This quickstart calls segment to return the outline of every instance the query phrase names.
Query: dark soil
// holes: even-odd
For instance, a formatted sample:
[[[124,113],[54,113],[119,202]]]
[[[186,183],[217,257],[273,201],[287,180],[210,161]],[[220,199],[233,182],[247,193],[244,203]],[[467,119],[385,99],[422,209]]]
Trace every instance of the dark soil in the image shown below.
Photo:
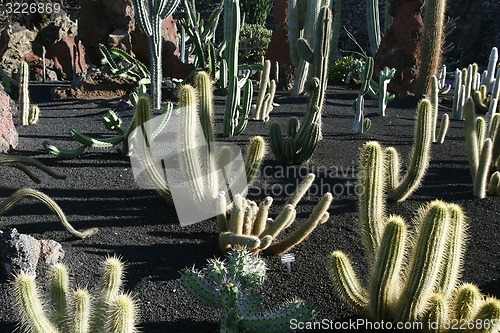
[[[70,221],[78,228],[100,227],[99,234],[85,240],[73,239],[61,226],[47,208],[36,202],[27,199],[1,219],[2,228],[16,228],[39,239],[54,239],[62,244],[66,252],[65,263],[69,266],[73,285],[94,287],[99,276],[99,263],[108,254],[117,253],[127,262],[127,289],[134,294],[140,306],[142,332],[216,332],[218,328],[218,312],[199,305],[181,286],[179,278],[181,269],[195,265],[202,268],[208,258],[221,256],[217,246],[216,226],[214,219],[186,227],[179,226],[173,206],[158,196],[154,190],[141,189],[135,184],[128,159],[112,151],[92,150],[79,158],[63,160],[50,156],[41,149],[41,142],[48,139],[64,147],[77,146],[67,136],[72,126],[95,136],[108,135],[101,123],[101,118],[113,102],[83,102],[78,100],[50,101],[39,100],[41,117],[37,126],[19,127],[20,143],[13,155],[35,157],[67,176],[67,180],[54,180],[40,173],[42,184],[36,185],[17,169],[3,167],[0,196],[5,198],[19,188],[34,187],[52,196],[65,211]],[[270,309],[296,296],[302,298],[317,311],[316,320],[345,321],[355,316],[338,298],[330,280],[328,265],[329,253],[338,249],[347,252],[357,273],[364,278],[368,275],[357,219],[357,204],[354,188],[359,147],[368,140],[377,140],[387,146],[396,146],[403,158],[407,156],[411,147],[416,101],[409,99],[392,103],[385,118],[376,115],[376,101],[368,101],[364,112],[372,119],[373,126],[365,135],[352,134],[353,112],[350,105],[358,92],[347,87],[329,89],[323,120],[324,136],[310,163],[304,166],[286,168],[286,173],[273,159],[272,153],[268,154],[261,177],[250,192],[256,200],[270,194],[275,198],[273,216],[288,198],[275,184],[295,184],[309,171],[317,173],[316,188],[333,191],[335,198],[330,211],[331,219],[322,225],[302,244],[293,249],[296,259],[290,274],[277,257],[266,258],[268,271],[263,308]],[[472,194],[472,186],[465,153],[463,123],[453,121],[446,142],[432,147],[432,160],[423,184],[406,202],[388,204],[388,213],[402,215],[409,224],[417,209],[432,199],[441,199],[461,205],[469,218],[469,239],[462,280],[477,284],[484,293],[500,297],[500,243],[498,239],[500,208],[500,198],[475,199]],[[280,123],[284,127],[290,116],[303,116],[307,99],[290,100],[287,93],[279,93],[276,100],[280,104],[271,115],[271,121]],[[13,332],[16,316],[8,282],[3,281],[0,286],[0,332]],[[243,144],[253,135],[259,134],[267,137],[270,124],[252,121],[242,136],[233,140]],[[320,193],[312,193],[298,205],[298,223],[308,216]],[[223,98],[216,98],[217,130],[221,132]],[[46,273],[41,268],[38,277],[39,286],[46,292]],[[131,111],[123,111],[122,115],[126,123],[131,119]]]

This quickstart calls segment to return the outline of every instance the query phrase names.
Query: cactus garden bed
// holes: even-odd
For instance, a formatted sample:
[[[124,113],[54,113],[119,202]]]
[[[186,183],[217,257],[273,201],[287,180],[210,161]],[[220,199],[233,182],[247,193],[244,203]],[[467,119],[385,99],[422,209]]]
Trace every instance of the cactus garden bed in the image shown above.
[[[19,145],[13,155],[34,157],[68,177],[64,180],[55,180],[41,173],[41,184],[35,185],[21,172],[12,168],[2,168],[2,185],[0,195],[3,199],[19,188],[34,187],[55,199],[77,229],[99,227],[99,233],[84,240],[72,238],[46,207],[27,199],[0,220],[2,228],[12,228],[40,239],[53,239],[61,243],[66,253],[64,260],[70,270],[72,285],[94,287],[99,274],[100,260],[108,254],[119,254],[127,264],[126,289],[131,291],[139,305],[142,332],[217,332],[219,327],[219,314],[210,308],[202,306],[189,295],[180,283],[181,271],[188,266],[204,267],[207,259],[222,256],[219,250],[216,221],[212,219],[186,227],[180,227],[173,205],[165,201],[153,190],[141,189],[134,182],[129,159],[111,150],[91,149],[81,157],[65,160],[48,155],[41,147],[42,140],[50,140],[63,147],[77,147],[67,134],[72,126],[94,137],[109,135],[101,124],[101,118],[114,103],[82,100],[43,101],[39,103],[41,111],[39,124],[18,128],[20,136]],[[331,251],[341,250],[348,254],[360,278],[366,283],[368,273],[358,221],[356,187],[359,149],[366,141],[376,140],[385,146],[395,146],[405,160],[411,148],[416,106],[416,100],[408,99],[390,102],[386,117],[377,116],[377,101],[367,100],[364,114],[373,121],[370,130],[363,134],[352,134],[353,114],[351,105],[358,93],[358,88],[342,87],[329,88],[323,118],[323,138],[309,163],[302,166],[283,167],[273,160],[271,151],[266,157],[260,176],[250,190],[250,197],[258,201],[269,195],[275,198],[271,214],[275,215],[287,199],[286,185],[294,186],[311,171],[317,176],[309,195],[297,207],[298,220],[305,220],[323,192],[331,191],[334,197],[328,222],[321,225],[307,239],[292,250],[295,256],[290,274],[277,256],[264,258],[268,268],[263,309],[273,308],[297,296],[316,310],[316,320],[346,321],[350,318],[358,318],[339,298],[332,285],[328,262]],[[465,148],[463,123],[453,120],[444,144],[433,144],[430,165],[421,187],[405,202],[387,204],[388,213],[401,215],[410,224],[417,210],[427,202],[437,199],[459,204],[467,215],[469,224],[463,280],[477,284],[485,294],[500,296],[500,243],[498,239],[500,212],[500,201],[496,198],[478,199],[474,197]],[[306,98],[290,99],[288,93],[278,93],[275,101],[280,104],[271,114],[271,122],[278,122],[284,129],[290,116],[302,117],[307,102]],[[13,332],[16,319],[8,282],[3,279],[0,283],[0,332]],[[251,121],[244,134],[231,141],[245,144],[252,135],[268,136],[270,123]],[[223,96],[215,99],[216,133],[222,133]],[[126,123],[132,118],[132,110],[118,111]],[[46,281],[47,273],[40,265],[37,280]],[[36,90],[31,97],[36,100]]]

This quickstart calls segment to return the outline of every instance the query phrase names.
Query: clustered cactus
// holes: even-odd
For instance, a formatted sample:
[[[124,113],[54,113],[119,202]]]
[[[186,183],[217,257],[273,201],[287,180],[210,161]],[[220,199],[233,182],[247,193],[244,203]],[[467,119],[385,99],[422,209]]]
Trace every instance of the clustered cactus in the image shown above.
[[[465,140],[466,144],[466,148],[473,185],[474,197],[483,198],[487,195],[492,196],[500,196],[500,114],[497,113],[490,121],[488,128],[486,126],[486,122],[484,117],[476,117],[474,103],[470,97],[464,106]],[[488,176],[492,168],[497,169],[491,175],[488,181]]]
[[[314,174],[309,174],[290,197],[280,214],[274,220],[267,217],[273,200],[270,196],[266,198],[259,204],[236,195],[231,210],[230,218],[226,217],[225,193],[219,193],[217,202],[219,215],[217,217],[219,236],[219,246],[224,253],[237,246],[243,246],[255,253],[261,252],[267,255],[281,255],[288,252],[295,246],[307,238],[319,224],[325,223],[329,217],[328,210],[332,200],[332,193],[326,193],[313,210],[308,219],[300,224],[297,229],[280,241],[276,241],[280,234],[292,225],[295,220],[296,214],[295,207],[312,184],[315,178]]]
[[[257,103],[254,112],[254,119],[259,120],[266,122],[269,121],[269,115],[273,108],[274,98],[276,90],[276,80],[270,80],[271,64],[271,60],[265,60],[263,64],[263,71],[261,72],[261,76],[259,86],[259,93],[257,99]]]
[[[492,298],[485,299],[473,285],[461,285],[459,280],[464,255],[466,222],[465,217],[460,207],[437,200],[426,205],[418,214],[416,235],[410,238],[406,224],[400,216],[385,216],[384,187],[383,183],[385,170],[383,148],[376,142],[368,142],[363,147],[360,155],[361,183],[364,187],[364,193],[360,198],[360,223],[363,233],[363,239],[370,268],[370,275],[365,289],[357,277],[347,256],[342,251],[336,251],[331,254],[330,261],[331,272],[334,286],[342,299],[355,311],[374,320],[385,320],[405,322],[448,322],[452,319],[461,319],[472,322],[479,319],[488,319],[492,325],[500,315],[500,302]],[[439,326],[436,332],[446,332],[446,326]],[[478,330],[483,333],[490,330]]]
[[[310,93],[307,112],[301,124],[294,116],[289,121],[287,137],[283,140],[280,126],[274,122],[271,126],[270,134],[271,147],[274,155],[280,161],[289,164],[301,164],[309,159],[314,151],[321,137],[321,116],[325,101],[328,72],[328,61],[330,48],[331,30],[331,20],[332,22],[331,10],[326,6],[321,9],[317,22],[314,51],[310,47],[309,42],[302,38],[298,39],[297,46],[301,56],[308,62],[312,64],[311,69],[311,77],[307,82],[307,89]]]
[[[295,319],[301,322],[306,322],[312,320],[315,312],[301,300],[296,299],[285,304],[281,307],[262,315],[260,309],[263,298],[261,293],[266,277],[266,266],[263,260],[243,249],[234,249],[228,256],[227,261],[215,260],[209,260],[206,270],[187,269],[182,273],[181,280],[183,286],[196,300],[207,306],[221,309],[221,325],[220,332],[232,333],[245,332],[259,333],[264,332],[290,332],[290,320]]]
[[[100,292],[94,302],[86,289],[78,289],[71,292],[69,288],[69,276],[67,267],[62,264],[56,264],[52,269],[50,281],[50,298],[46,304],[42,300],[35,280],[32,276],[25,274],[20,274],[14,277],[13,290],[17,303],[20,319],[19,332],[42,333],[85,333],[92,332],[115,333],[137,333],[137,306],[132,296],[123,292],[124,265],[118,257],[109,257],[103,263],[103,267]]]

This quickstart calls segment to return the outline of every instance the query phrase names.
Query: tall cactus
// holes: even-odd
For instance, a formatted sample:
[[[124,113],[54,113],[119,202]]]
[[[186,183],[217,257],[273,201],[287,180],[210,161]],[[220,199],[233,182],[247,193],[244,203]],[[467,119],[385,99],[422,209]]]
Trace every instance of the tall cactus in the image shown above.
[[[181,0],[133,0],[136,16],[146,34],[149,38],[149,46],[151,73],[151,85],[152,105],[154,109],[161,109],[162,69],[162,49],[163,45],[162,30],[162,21],[172,14],[176,9]]]
[[[29,118],[30,101],[29,92],[29,66],[25,61],[21,61],[19,69],[19,74],[20,78],[19,81],[19,98],[20,118],[22,126],[26,126],[30,125]]]
[[[251,109],[251,101],[253,94],[253,84],[249,77],[252,71],[246,68],[242,79],[239,78],[239,65],[238,61],[239,37],[242,23],[241,21],[239,0],[224,0],[224,37],[226,44],[223,55],[224,60],[227,64],[228,76],[228,94],[226,98],[226,102],[224,116],[224,130],[223,135],[227,137],[239,136],[246,127]]]
[[[416,96],[420,98],[429,93],[432,75],[437,75],[441,65],[442,55],[442,46],[444,38],[444,25],[446,6],[446,0],[427,0],[425,4],[424,25],[424,35],[422,39],[422,46],[421,57],[422,55],[421,68],[418,77],[417,89]]]
[[[328,72],[328,61],[330,49],[331,31],[331,10],[326,6],[321,8],[320,16],[317,23],[314,51],[312,51],[307,41],[302,38],[298,40],[298,48],[301,53],[302,57],[312,64],[312,78],[308,80],[307,87],[310,92],[310,97],[306,114],[303,120],[300,124],[296,118],[291,118],[289,122],[288,136],[284,141],[281,135],[281,127],[277,124],[272,124],[270,130],[270,137],[272,150],[276,158],[281,161],[288,164],[301,164],[309,159],[314,151],[321,137],[321,116],[325,101]]]
[[[367,19],[368,33],[369,40],[370,44],[370,50],[372,57],[375,57],[377,53],[381,40],[380,20],[379,17],[378,0],[366,0]],[[386,12],[385,15],[389,15]]]
[[[129,333],[137,332],[137,306],[131,296],[122,292],[123,264],[117,257],[110,257],[105,260],[103,264],[102,288],[100,298],[94,310],[90,310],[90,297],[87,291],[83,289],[76,290],[73,294],[72,301],[68,288],[68,272],[65,266],[61,264],[54,265],[51,275],[51,288],[50,307],[45,307],[41,300],[34,278],[25,274],[21,274],[15,277],[13,285],[13,292],[18,304],[19,315],[21,324],[20,332],[45,333],[86,333],[90,332]],[[102,318],[102,320],[91,320],[91,316]]]

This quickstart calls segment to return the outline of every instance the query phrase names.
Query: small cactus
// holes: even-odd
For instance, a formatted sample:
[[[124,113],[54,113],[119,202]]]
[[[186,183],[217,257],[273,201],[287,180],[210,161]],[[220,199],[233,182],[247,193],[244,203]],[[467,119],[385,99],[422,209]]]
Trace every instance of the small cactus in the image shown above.
[[[206,270],[187,269],[182,273],[181,282],[185,289],[197,300],[201,303],[221,310],[221,327],[220,332],[288,332],[290,328],[290,320],[294,319],[304,322],[311,320],[314,316],[314,311],[300,300],[296,299],[275,310],[263,315],[259,310],[262,299],[261,291],[266,277],[266,266],[264,261],[246,250],[234,249],[229,253],[227,261],[215,260],[209,260]]]
[[[20,322],[19,328],[21,332],[41,333],[77,333],[98,332],[121,333],[137,333],[137,305],[130,295],[122,293],[123,263],[117,257],[109,257],[104,262],[101,296],[94,311],[91,310],[90,296],[86,290],[79,289],[72,293],[73,299],[70,299],[68,283],[68,271],[64,265],[58,264],[54,266],[51,276],[51,288],[50,307],[44,307],[34,278],[25,274],[20,274],[15,277],[13,284],[13,291],[18,307]]]
[[[19,84],[19,98],[20,118],[22,126],[26,126],[30,125],[29,120],[30,103],[29,90],[29,68],[28,64],[24,61],[22,61],[19,66],[19,77],[20,75]]]

